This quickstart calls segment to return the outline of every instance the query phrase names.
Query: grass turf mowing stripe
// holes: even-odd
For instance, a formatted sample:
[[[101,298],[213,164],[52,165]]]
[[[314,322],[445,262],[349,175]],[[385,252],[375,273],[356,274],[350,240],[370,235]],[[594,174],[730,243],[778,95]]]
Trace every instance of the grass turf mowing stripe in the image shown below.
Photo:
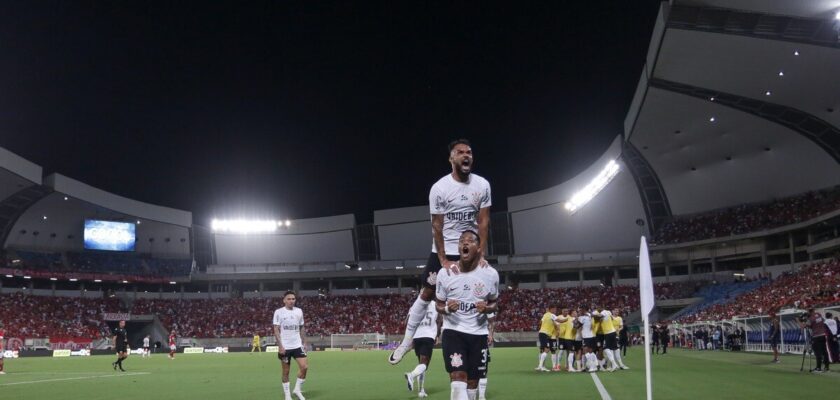
[[[59,378],[39,380],[7,383],[0,384],[0,386],[6,386],[19,385],[41,383],[49,382],[68,381],[74,380],[93,379],[103,378],[132,376],[141,375],[147,375],[151,372],[136,372],[134,373],[117,374],[107,375],[87,376],[81,377]]]

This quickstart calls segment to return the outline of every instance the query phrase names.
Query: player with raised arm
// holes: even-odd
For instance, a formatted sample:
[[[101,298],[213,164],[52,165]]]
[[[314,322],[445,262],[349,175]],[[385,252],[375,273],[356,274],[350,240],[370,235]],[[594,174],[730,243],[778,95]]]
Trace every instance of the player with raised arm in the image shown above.
[[[285,400],[291,400],[291,392],[300,400],[305,400],[302,391],[308,367],[304,327],[304,319],[302,309],[295,307],[296,295],[294,291],[287,291],[283,298],[284,306],[275,311],[273,319],[274,335],[279,346],[278,357],[281,361],[282,367],[282,382]],[[299,370],[294,390],[290,392],[289,378],[291,358],[296,360]]]
[[[438,314],[434,304],[430,302],[426,316],[418,328],[414,336],[413,345],[415,353],[418,358],[418,364],[412,371],[405,374],[409,391],[413,391],[415,386],[414,381],[416,378],[419,389],[418,397],[423,398],[428,397],[425,391],[425,382],[426,372],[428,368],[436,342],[439,342],[442,322],[442,316]]]
[[[143,351],[142,356],[143,358],[150,357],[151,353],[150,352],[150,337],[151,336],[147,335],[143,338]]]
[[[176,338],[176,334],[175,330],[172,330],[168,338],[169,352],[169,359],[171,360],[175,358],[175,353],[177,349]]]
[[[460,259],[458,265],[458,273],[448,269],[442,269],[438,279],[436,291],[436,310],[444,315],[442,339],[444,361],[451,380],[451,400],[476,400],[479,380],[486,371],[489,354],[488,343],[488,315],[498,312],[498,272],[490,266],[479,266],[480,256],[479,248],[481,241],[479,234],[474,231],[469,230],[461,234],[459,241]]]
[[[458,241],[462,232],[469,230],[477,232],[480,238],[479,249],[479,262],[482,267],[487,265],[483,258],[487,243],[491,201],[491,190],[488,181],[472,172],[474,159],[469,140],[459,139],[449,144],[449,160],[452,172],[438,180],[430,189],[429,200],[433,238],[431,253],[424,269],[422,280],[423,289],[409,310],[404,337],[401,343],[389,356],[389,363],[398,364],[410,347],[417,327],[425,316],[428,305],[435,297],[436,279],[441,268],[456,268],[459,256]]]
[[[119,367],[120,371],[125,372],[122,365],[123,361],[128,357],[128,341],[125,320],[120,320],[117,328],[113,331],[112,344],[113,347],[116,351],[118,357],[116,361],[112,363],[112,366],[115,371]]]

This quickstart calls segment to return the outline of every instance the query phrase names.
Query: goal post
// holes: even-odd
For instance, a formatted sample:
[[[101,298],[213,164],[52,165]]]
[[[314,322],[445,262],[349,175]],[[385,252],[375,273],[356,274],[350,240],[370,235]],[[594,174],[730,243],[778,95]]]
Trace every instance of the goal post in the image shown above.
[[[378,333],[361,333],[357,334],[330,334],[330,349],[372,350],[379,350],[386,342],[386,336]]]

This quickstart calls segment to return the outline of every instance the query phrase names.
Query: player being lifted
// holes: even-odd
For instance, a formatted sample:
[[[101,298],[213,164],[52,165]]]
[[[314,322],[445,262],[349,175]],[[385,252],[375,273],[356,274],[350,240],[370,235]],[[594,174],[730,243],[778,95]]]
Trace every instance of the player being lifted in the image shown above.
[[[424,389],[426,372],[430,362],[435,344],[440,338],[442,320],[442,316],[438,314],[434,303],[430,303],[427,310],[426,316],[418,328],[414,336],[413,343],[414,350],[419,362],[414,370],[405,374],[409,391],[413,391],[415,386],[414,381],[416,378],[419,389],[418,396],[422,398],[428,397]]]
[[[177,347],[176,341],[177,341],[176,337],[176,333],[175,330],[171,330],[170,334],[168,338],[169,350],[169,359],[171,360],[175,358],[175,354]]]
[[[444,361],[447,371],[450,375],[452,400],[476,400],[479,380],[486,371],[488,359],[488,315],[498,312],[497,304],[499,279],[497,270],[489,266],[479,267],[481,238],[476,232],[469,230],[460,235],[459,244],[460,256],[458,273],[447,269],[442,269],[438,279],[436,291],[436,308],[438,312],[444,314],[442,340]]]
[[[273,326],[275,338],[279,346],[278,357],[281,361],[282,367],[282,382],[285,400],[291,400],[291,392],[300,400],[305,400],[302,392],[302,388],[305,381],[308,367],[307,356],[305,350],[306,344],[305,340],[303,311],[299,308],[295,307],[296,295],[294,291],[287,291],[283,296],[284,307],[277,309],[274,314],[273,321]],[[289,378],[291,358],[296,360],[299,370],[294,390],[290,392]]]
[[[113,331],[112,344],[113,348],[116,350],[118,358],[112,365],[113,369],[116,370],[118,366],[121,372],[125,372],[121,363],[128,357],[128,343],[127,332],[125,328],[126,324],[125,320],[120,320],[117,328]]]
[[[538,361],[538,365],[534,370],[545,372],[550,371],[544,365],[546,359],[549,353],[551,354],[552,370],[556,370],[557,365],[556,346],[556,316],[557,306],[550,303],[540,320],[540,329],[538,334],[539,340],[539,348],[540,352]]]
[[[491,201],[491,191],[489,183],[484,178],[472,173],[474,159],[470,143],[465,139],[459,139],[449,144],[449,160],[452,172],[438,180],[431,188],[429,198],[433,237],[432,249],[422,276],[423,289],[409,310],[405,333],[402,342],[389,356],[389,363],[398,364],[410,347],[417,327],[426,315],[426,309],[435,296],[436,278],[442,268],[457,268],[456,262],[459,258],[458,241],[461,233],[467,230],[476,231],[479,236],[478,260],[482,267],[486,264],[483,259],[488,231]]]
[[[594,353],[594,349],[596,349],[596,338],[592,329],[592,320],[590,315],[588,312],[579,316],[578,320],[580,324],[580,328],[579,328],[583,342],[583,353],[581,357],[583,368],[581,369],[591,372],[597,372],[598,368],[598,360]]]
[[[151,353],[150,352],[150,337],[151,336],[147,335],[143,338],[143,351],[142,356],[143,358],[150,357]]]

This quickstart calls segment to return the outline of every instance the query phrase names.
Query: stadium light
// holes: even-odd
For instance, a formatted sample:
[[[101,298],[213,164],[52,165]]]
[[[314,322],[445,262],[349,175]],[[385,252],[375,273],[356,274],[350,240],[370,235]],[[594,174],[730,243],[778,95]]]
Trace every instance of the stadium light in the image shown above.
[[[101,279],[95,279],[94,282],[99,283],[103,282],[102,281]]]
[[[212,230],[218,232],[226,232],[243,234],[256,233],[266,233],[275,232],[278,226],[278,222],[273,220],[246,220],[242,219],[230,220],[223,220],[213,219],[211,225]]]
[[[58,279],[54,277],[52,277],[51,276],[50,281],[57,281]]]
[[[79,280],[76,278],[70,278],[69,281],[72,282],[76,282]]]
[[[573,214],[590,201],[607,186],[620,170],[619,164],[614,160],[610,160],[602,171],[588,184],[581,190],[574,194],[570,200],[565,203],[566,210]]]
[[[4,276],[7,278],[13,278],[13,275],[10,275],[8,274]]]
[[[169,283],[170,285],[174,285],[177,283],[174,281],[170,281]]]
[[[839,9],[835,15],[835,20],[836,20],[840,21],[840,11]]]
[[[31,279],[31,276],[23,276],[24,279]]]
[[[285,225],[286,227],[290,227],[291,225],[291,221],[287,219],[286,221],[285,219]]]

